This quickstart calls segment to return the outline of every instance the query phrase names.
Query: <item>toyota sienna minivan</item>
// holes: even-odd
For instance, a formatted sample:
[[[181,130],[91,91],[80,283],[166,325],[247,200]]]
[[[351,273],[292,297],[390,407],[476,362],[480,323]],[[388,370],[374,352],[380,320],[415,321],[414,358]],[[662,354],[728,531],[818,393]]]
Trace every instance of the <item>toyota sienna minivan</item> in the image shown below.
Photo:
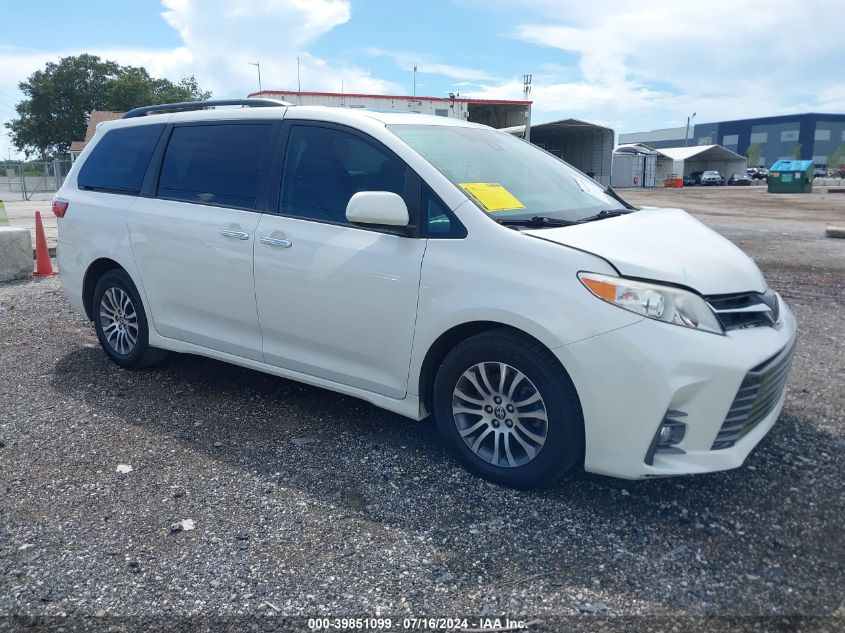
[[[53,201],[59,227],[58,260],[65,293],[75,308],[93,322],[104,352],[121,367],[134,370],[161,361],[168,351],[197,354],[354,396],[416,420],[433,416],[446,445],[474,473],[508,486],[539,486],[573,468],[631,479],[737,468],[774,424],[781,410],[796,338],[795,318],[752,260],[736,247],[680,209],[633,209],[610,190],[554,156],[506,132],[450,118],[243,100],[239,109],[207,108],[220,102],[142,108],[100,126]]]

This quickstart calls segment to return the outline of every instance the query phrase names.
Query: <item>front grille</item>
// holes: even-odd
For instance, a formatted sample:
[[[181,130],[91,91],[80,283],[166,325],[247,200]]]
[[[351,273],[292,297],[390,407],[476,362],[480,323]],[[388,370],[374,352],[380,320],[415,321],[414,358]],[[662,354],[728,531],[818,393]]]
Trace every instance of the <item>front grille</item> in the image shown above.
[[[780,353],[749,371],[742,383],[711,449],[716,450],[728,448],[732,446],[772,412],[782,396],[789,373],[796,343],[794,341],[780,352]]]
[[[779,314],[779,304],[777,295],[771,289],[763,293],[746,293],[705,297],[706,300],[726,330],[732,330],[752,327],[771,326],[778,322]]]

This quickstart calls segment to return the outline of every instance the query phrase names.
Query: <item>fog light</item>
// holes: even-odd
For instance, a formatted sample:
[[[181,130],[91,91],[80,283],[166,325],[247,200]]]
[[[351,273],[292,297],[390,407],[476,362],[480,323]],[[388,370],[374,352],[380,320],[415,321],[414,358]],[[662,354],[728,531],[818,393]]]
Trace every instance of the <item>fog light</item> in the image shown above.
[[[658,448],[667,447],[680,443],[685,434],[686,425],[682,422],[675,420],[665,419],[658,431],[657,438],[657,444]]]
[[[644,460],[647,465],[653,465],[655,453],[667,453],[684,454],[683,450],[676,446],[684,439],[686,428],[686,424],[677,418],[683,418],[687,416],[685,412],[671,409],[666,412],[662,421],[653,438]]]
[[[657,450],[678,444],[680,444],[687,431],[687,425],[676,420],[664,420],[657,434]]]

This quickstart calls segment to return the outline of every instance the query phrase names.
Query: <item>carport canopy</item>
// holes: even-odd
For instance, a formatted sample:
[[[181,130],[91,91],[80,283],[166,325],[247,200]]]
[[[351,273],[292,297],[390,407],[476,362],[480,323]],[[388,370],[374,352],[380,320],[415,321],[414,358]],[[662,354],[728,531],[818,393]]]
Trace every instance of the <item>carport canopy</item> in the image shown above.
[[[726,180],[732,175],[745,175],[747,166],[747,158],[719,145],[699,145],[695,146],[670,148],[660,148],[655,150],[658,154],[656,173],[656,179],[661,180],[673,173],[681,177],[687,176],[691,173],[697,171],[718,171]]]
[[[530,142],[560,158],[605,185],[610,184],[612,154],[614,143],[614,131],[609,128],[576,119],[565,119],[530,126]],[[525,125],[505,128],[504,130],[519,137],[524,135]]]

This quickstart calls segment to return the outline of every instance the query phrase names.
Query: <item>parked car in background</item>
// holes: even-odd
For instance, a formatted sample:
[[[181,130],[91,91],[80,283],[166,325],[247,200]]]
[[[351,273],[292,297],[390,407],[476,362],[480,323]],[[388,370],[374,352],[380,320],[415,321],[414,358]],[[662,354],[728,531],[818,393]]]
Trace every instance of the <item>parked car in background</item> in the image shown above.
[[[701,184],[702,171],[694,171],[684,178],[684,186],[695,186]]]
[[[764,168],[755,168],[755,172],[752,178],[759,180],[768,180],[769,173],[768,169]]]
[[[709,186],[714,185],[720,185],[724,184],[724,179],[718,171],[708,170],[709,171],[704,171],[701,177],[700,182],[701,185]]]
[[[730,185],[748,186],[752,184],[752,178],[747,175],[743,174],[733,174],[728,180],[727,184]]]
[[[813,178],[825,178],[830,177],[830,172],[826,168],[816,167],[814,170]]]
[[[554,156],[503,131],[455,119],[417,114],[303,106],[272,101],[233,100],[141,108],[99,126],[52,201],[59,232],[58,256],[64,293],[75,309],[90,320],[106,356],[126,371],[160,363],[169,352],[197,354],[353,396],[419,421],[432,415],[445,443],[472,472],[507,486],[540,486],[573,468],[626,478],[648,478],[738,468],[779,418],[796,339],[796,319],[753,261],[735,245],[680,209],[634,209],[610,190]],[[273,394],[261,425],[284,425],[283,435],[300,431],[282,395]],[[367,416],[345,402],[350,432]],[[112,380],[116,395],[131,375]],[[168,381],[178,380],[177,365],[167,370]],[[242,109],[209,109],[235,101]],[[346,453],[323,457],[343,461]]]

